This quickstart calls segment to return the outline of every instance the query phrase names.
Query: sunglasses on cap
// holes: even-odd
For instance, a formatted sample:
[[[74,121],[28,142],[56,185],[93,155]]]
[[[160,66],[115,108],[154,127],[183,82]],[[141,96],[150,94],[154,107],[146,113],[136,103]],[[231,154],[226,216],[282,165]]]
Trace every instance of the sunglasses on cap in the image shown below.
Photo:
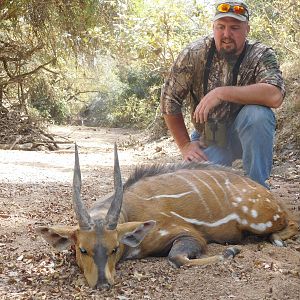
[[[247,10],[244,6],[240,5],[231,5],[228,3],[222,3],[217,6],[217,11],[221,13],[225,13],[232,12],[235,14],[244,16],[248,19],[249,19],[249,15]]]

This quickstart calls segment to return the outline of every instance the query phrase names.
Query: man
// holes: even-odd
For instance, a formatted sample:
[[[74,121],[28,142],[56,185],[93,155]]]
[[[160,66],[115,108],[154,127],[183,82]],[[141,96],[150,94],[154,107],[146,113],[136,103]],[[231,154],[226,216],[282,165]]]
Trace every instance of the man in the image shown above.
[[[250,29],[248,7],[244,1],[217,1],[216,10],[213,20],[213,36],[208,36],[195,41],[180,53],[174,64],[162,90],[161,101],[161,109],[168,128],[175,140],[185,160],[209,161],[218,164],[230,166],[234,160],[242,158],[245,173],[251,178],[268,188],[266,181],[269,177],[272,168],[273,144],[276,122],[272,108],[278,108],[282,103],[285,93],[284,82],[273,50],[258,42],[251,42],[246,39]],[[190,138],[185,125],[181,109],[184,101],[189,95],[192,121],[195,129]]]

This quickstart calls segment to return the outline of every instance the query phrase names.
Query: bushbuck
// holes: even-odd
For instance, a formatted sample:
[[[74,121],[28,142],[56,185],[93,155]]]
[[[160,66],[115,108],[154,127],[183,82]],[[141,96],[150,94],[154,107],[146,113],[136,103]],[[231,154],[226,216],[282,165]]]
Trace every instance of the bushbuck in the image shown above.
[[[155,165],[137,168],[123,186],[116,147],[115,145],[114,171],[114,193],[95,203],[88,212],[80,196],[81,186],[81,174],[77,147],[75,144],[75,162],[73,184],[73,203],[79,226],[44,226],[37,228],[39,234],[56,249],[62,250],[73,244],[76,252],[76,260],[91,288],[109,288],[114,282],[116,264],[121,260],[141,258],[151,256],[167,256],[172,265],[178,267],[186,264],[193,265],[200,265],[215,262],[235,255],[239,250],[234,247],[227,248],[222,255],[201,258],[208,242],[227,243],[238,243],[246,232],[262,236],[269,236],[272,243],[278,246],[285,246],[283,241],[298,233],[298,225],[289,215],[279,202],[277,202],[271,192],[262,186],[230,169],[205,163],[183,163],[168,165]]]

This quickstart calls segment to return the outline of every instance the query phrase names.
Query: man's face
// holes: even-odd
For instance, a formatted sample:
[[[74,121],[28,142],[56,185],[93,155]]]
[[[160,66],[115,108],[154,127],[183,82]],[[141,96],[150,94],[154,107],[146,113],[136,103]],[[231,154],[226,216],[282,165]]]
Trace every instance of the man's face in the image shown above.
[[[245,40],[250,28],[247,22],[243,22],[231,17],[225,17],[215,21],[213,25],[213,32],[217,51],[222,54],[227,55],[239,55],[242,51],[244,46]]]

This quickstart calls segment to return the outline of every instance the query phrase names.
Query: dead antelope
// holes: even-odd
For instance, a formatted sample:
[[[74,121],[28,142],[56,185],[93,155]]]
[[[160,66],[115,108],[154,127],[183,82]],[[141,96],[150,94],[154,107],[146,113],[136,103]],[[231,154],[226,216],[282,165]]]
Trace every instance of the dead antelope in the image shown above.
[[[283,241],[298,233],[298,224],[290,219],[287,212],[274,198],[271,192],[255,182],[228,169],[207,164],[197,164],[193,163],[165,166],[156,165],[137,169],[123,186],[122,184],[117,152],[115,146],[114,177],[115,193],[98,201],[88,212],[80,197],[81,179],[77,146],[75,146],[75,163],[73,185],[73,202],[79,226],[70,227],[64,226],[39,227],[37,231],[55,248],[61,250],[73,244],[76,250],[76,260],[91,288],[103,287],[108,288],[114,283],[115,269],[116,263],[121,260],[141,258],[151,256],[168,256],[170,263],[177,267],[187,264],[198,265],[214,262],[234,255],[238,252],[234,247],[226,249],[223,255],[202,258],[207,242],[230,243],[238,243],[242,238],[244,232],[249,232],[257,235],[268,236],[274,245],[283,246]]]

